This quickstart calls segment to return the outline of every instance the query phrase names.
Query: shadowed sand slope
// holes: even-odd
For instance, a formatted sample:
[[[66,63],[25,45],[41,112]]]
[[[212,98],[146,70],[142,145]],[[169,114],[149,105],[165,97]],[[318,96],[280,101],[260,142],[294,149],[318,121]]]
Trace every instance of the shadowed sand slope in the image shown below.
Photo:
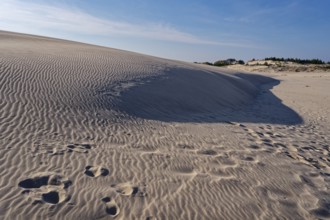
[[[274,78],[260,75],[242,74],[219,68],[212,68],[176,61],[162,59],[124,51],[61,40],[1,31],[0,37],[0,219],[263,219],[304,219],[329,218],[329,177],[329,119],[322,113],[328,111],[327,100],[329,92],[327,81],[315,79],[314,91],[305,86],[305,78]],[[302,95],[293,88],[298,88],[306,95]],[[316,97],[322,97],[323,102]]]
[[[142,85],[131,88],[123,92],[117,104],[117,108],[131,115],[147,119],[166,121],[187,122],[224,122],[230,120],[242,122],[251,122],[256,123],[260,122],[269,123],[290,124],[301,123],[302,119],[298,114],[283,104],[280,100],[269,91],[273,86],[279,84],[279,81],[271,78],[258,75],[246,74],[230,74],[218,73],[193,69],[176,68],[162,76],[152,80]],[[267,100],[269,105],[255,105],[256,100]]]

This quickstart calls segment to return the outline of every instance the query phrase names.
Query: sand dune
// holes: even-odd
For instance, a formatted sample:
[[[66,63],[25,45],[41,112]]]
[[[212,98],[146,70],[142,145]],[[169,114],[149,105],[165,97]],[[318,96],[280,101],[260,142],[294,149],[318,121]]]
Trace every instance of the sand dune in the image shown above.
[[[284,61],[261,60],[260,60],[256,60],[254,61],[250,61],[245,65],[236,64],[227,66],[227,68],[236,70],[240,71],[253,72],[267,73],[286,72],[314,72],[318,73],[325,72],[330,72],[330,64],[301,64],[292,62]]]
[[[330,75],[326,73],[307,74],[303,73],[270,75],[237,73],[233,70],[210,67],[169,60],[118,50],[74,42],[1,31],[0,36],[0,174],[0,219],[273,219],[303,219],[330,218],[329,164],[330,138],[329,86]]]

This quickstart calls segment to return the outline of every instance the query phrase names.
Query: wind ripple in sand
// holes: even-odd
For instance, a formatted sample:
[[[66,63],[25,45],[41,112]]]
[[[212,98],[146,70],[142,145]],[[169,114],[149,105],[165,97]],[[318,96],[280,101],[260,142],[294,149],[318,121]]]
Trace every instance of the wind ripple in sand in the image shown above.
[[[270,109],[275,105],[281,119],[293,118],[295,123],[297,114],[287,107],[267,89],[260,91],[257,86],[274,80],[269,77],[243,74],[239,75],[223,69],[172,61],[113,49],[55,39],[4,32],[0,32],[0,177],[0,219],[105,219],[110,218],[129,219],[270,219],[275,217],[287,219],[327,218],[329,203],[329,177],[327,157],[329,153],[329,132],[320,132],[318,127],[293,125],[266,125],[273,123]],[[260,100],[253,106],[254,97],[259,94]],[[249,112],[245,112],[246,105],[251,105]]]

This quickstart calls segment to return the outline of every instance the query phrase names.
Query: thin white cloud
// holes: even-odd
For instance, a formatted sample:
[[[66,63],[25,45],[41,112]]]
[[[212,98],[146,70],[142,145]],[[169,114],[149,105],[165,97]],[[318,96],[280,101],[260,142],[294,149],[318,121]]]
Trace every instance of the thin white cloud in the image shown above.
[[[239,47],[252,47],[247,44],[243,44],[232,42],[218,42],[201,39],[198,37],[191,34],[180,31],[168,25],[151,23],[143,24],[139,24],[120,21],[116,21],[107,19],[99,18],[85,12],[80,9],[70,7],[58,6],[34,3],[29,3],[19,0],[1,0],[0,5],[0,29],[22,32],[26,32],[43,33],[43,31],[60,31],[71,32],[77,34],[91,34],[103,36],[110,36],[117,35],[139,37],[153,39],[187,43],[217,45]]]
[[[285,17],[289,15],[287,14],[292,14],[292,9],[299,5],[296,1],[291,1],[289,0],[280,6],[264,7],[245,7],[242,9],[241,16],[229,16],[224,18],[224,21],[232,23],[236,23],[255,24],[259,24],[260,26],[261,21],[267,20],[267,18],[281,17]]]

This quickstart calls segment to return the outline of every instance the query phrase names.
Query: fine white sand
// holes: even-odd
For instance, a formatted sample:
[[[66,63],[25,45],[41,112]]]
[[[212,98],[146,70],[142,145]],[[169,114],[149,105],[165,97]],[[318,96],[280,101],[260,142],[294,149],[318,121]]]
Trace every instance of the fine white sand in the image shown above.
[[[119,50],[48,38],[5,32],[0,33],[0,219],[213,219],[330,219],[330,158],[330,73],[273,73],[268,75],[240,73],[231,70],[162,59]]]

